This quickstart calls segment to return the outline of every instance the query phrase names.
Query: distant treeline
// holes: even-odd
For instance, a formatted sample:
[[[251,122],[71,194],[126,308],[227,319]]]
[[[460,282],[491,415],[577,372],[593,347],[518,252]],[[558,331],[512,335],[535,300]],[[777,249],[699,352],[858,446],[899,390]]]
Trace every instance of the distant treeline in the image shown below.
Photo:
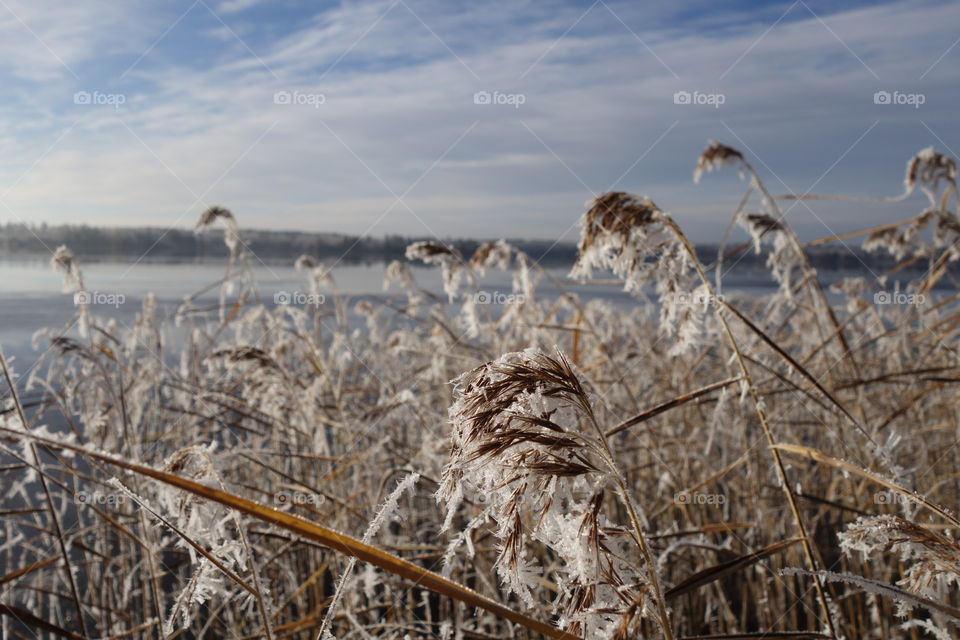
[[[99,227],[84,225],[60,225],[7,223],[0,227],[0,256],[47,255],[61,245],[67,245],[80,259],[139,258],[156,261],[185,261],[225,258],[229,253],[218,229],[198,234],[186,229]],[[418,240],[436,240],[431,238],[390,235],[374,237],[361,237],[335,233],[254,230],[245,228],[241,234],[244,244],[261,260],[274,263],[291,262],[303,254],[319,260],[338,260],[343,263],[368,264],[404,259],[406,245]],[[894,261],[886,255],[868,254],[857,248],[833,247],[817,247],[809,252],[811,262],[818,269],[840,271],[864,271],[868,268],[878,275],[894,266]],[[576,245],[572,242],[507,239],[511,244],[524,251],[545,266],[570,266],[576,258]],[[737,270],[762,268],[766,256],[757,256],[751,248],[727,260],[728,265],[735,263]],[[484,240],[445,238],[443,242],[456,248],[468,258]],[[701,245],[696,250],[705,264],[712,264],[716,258],[716,245]],[[915,264],[914,269],[925,269],[928,264]]]
[[[81,259],[145,257],[158,261],[202,260],[212,258],[225,258],[228,254],[221,231],[215,228],[199,234],[187,229],[97,227],[85,225],[32,225],[8,223],[0,227],[0,255],[47,254],[61,245],[66,245]],[[404,258],[406,247],[417,240],[437,240],[431,237],[407,237],[395,235],[361,237],[336,233],[277,231],[241,229],[242,243],[261,260],[292,263],[302,254],[320,260],[329,259],[349,263],[379,263]],[[545,240],[509,240],[512,244],[545,263],[570,263],[577,255],[573,243],[556,243]],[[484,240],[443,238],[444,243],[455,247],[468,257]]]

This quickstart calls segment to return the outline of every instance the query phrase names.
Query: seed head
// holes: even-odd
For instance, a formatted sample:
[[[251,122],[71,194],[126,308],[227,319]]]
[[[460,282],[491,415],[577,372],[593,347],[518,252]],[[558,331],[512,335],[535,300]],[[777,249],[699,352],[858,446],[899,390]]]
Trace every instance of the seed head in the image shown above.
[[[941,181],[956,184],[958,172],[955,160],[938,152],[931,146],[920,151],[908,162],[904,182],[905,188],[908,193],[912,192],[918,184],[928,193],[935,193]]]
[[[499,240],[495,242],[487,242],[480,245],[475,251],[469,263],[471,269],[482,274],[488,268],[497,267],[501,269],[508,269],[513,248],[508,243],[503,240]]]
[[[725,165],[738,165],[742,166],[745,161],[742,153],[734,149],[716,141],[711,140],[707,147],[698,159],[693,176],[694,183],[698,183],[703,173],[714,171]]]
[[[460,253],[453,248],[439,242],[431,241],[421,241],[409,245],[406,250],[406,256],[408,260],[419,260],[427,264],[437,264],[441,266],[444,289],[452,302],[457,293],[462,275],[465,270],[466,264]]]

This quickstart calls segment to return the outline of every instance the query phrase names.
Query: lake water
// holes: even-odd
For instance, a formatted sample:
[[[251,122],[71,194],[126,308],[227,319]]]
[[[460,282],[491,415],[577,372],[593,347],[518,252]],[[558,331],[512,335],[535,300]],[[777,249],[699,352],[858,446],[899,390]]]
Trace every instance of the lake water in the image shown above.
[[[175,263],[102,261],[82,263],[81,267],[87,291],[100,297],[102,304],[94,305],[93,312],[99,317],[109,316],[129,325],[141,308],[143,299],[150,291],[156,295],[161,309],[170,312],[188,296],[219,280],[224,274],[224,261]],[[0,344],[5,354],[16,358],[18,371],[24,371],[37,356],[31,345],[31,336],[40,328],[62,329],[73,317],[75,308],[72,294],[62,293],[63,275],[51,268],[47,257],[30,258],[0,258]],[[340,264],[333,270],[338,287],[353,302],[385,295],[382,287],[384,264],[354,265]],[[288,265],[256,264],[254,270],[261,296],[268,305],[274,305],[274,296],[307,291],[307,274]],[[616,304],[634,305],[637,299],[624,293],[621,286],[614,283],[583,285],[566,281],[563,289],[576,293],[584,300],[603,298]],[[725,292],[739,291],[754,296],[770,293],[774,289],[766,273],[746,274],[734,273],[725,279]],[[480,288],[494,295],[511,293],[510,274],[491,269],[480,283]],[[435,268],[411,267],[419,286],[442,296],[440,270]],[[544,278],[538,288],[538,295],[553,296],[559,291]],[[562,281],[566,280],[568,269],[552,269],[552,275]],[[216,302],[217,288],[200,298]],[[843,274],[823,274],[825,283],[838,279]]]

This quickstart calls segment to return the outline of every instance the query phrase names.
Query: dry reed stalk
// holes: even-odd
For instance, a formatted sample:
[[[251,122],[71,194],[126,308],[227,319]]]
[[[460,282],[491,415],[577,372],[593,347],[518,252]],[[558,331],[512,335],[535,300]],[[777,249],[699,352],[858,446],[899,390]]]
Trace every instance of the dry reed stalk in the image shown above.
[[[734,353],[740,370],[740,376],[746,386],[765,436],[770,447],[779,482],[786,498],[795,522],[806,560],[812,571],[819,571],[818,563],[802,515],[799,510],[795,494],[787,476],[781,456],[776,448],[777,442],[774,436],[758,393],[755,387],[744,357],[733,333],[726,319],[718,308],[717,315],[722,325],[730,347]],[[712,292],[712,285],[705,275],[692,247],[681,230],[669,216],[663,216],[665,225],[672,230],[687,252],[702,282]],[[830,637],[837,638],[837,633],[827,595],[820,576],[813,577],[821,607],[821,611],[828,628]]]
[[[553,626],[518,613],[482,595],[404,560],[350,537],[314,523],[262,505],[233,494],[162,471],[136,464],[54,440],[0,426],[0,432],[55,449],[63,449],[161,482],[248,515],[262,522],[274,525],[347,555],[372,564],[424,587],[465,603],[482,609],[549,637],[564,640],[575,640],[577,636],[560,630]]]

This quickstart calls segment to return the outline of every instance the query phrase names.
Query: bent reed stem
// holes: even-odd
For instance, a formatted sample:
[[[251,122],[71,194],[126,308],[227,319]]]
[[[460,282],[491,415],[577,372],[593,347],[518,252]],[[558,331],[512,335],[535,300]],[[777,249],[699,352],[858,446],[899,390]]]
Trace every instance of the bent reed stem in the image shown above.
[[[784,465],[777,446],[778,444],[770,426],[742,352],[722,311],[718,308],[716,315],[722,326],[729,345],[734,352],[743,382],[746,386],[772,455],[778,477],[797,527],[806,560],[812,572],[819,571],[818,563],[793,491],[789,485]],[[715,297],[715,290],[706,275],[692,245],[680,228],[669,215],[662,213],[660,215],[664,223],[673,233],[683,247],[694,267],[700,280],[707,288],[711,295]],[[830,609],[829,601],[822,581],[819,575],[814,575],[813,578],[820,603],[831,637],[838,638]],[[720,304],[726,309],[727,303],[721,301]]]

